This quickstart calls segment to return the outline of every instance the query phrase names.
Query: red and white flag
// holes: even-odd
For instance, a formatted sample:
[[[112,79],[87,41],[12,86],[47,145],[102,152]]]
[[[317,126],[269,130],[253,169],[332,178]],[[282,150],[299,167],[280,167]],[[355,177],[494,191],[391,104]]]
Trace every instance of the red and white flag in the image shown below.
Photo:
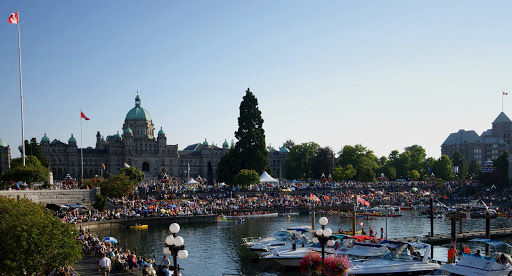
[[[360,226],[364,226],[364,224],[362,221],[360,222],[359,223]]]
[[[310,196],[311,200],[318,201],[320,201],[318,197],[315,195],[311,193],[310,192]]]
[[[10,17],[8,18],[8,22],[11,24],[18,24],[19,20],[18,22],[18,14],[17,12],[15,13],[11,13]]]
[[[503,92],[502,91],[503,95],[508,95],[508,93],[507,92]]]
[[[81,110],[81,118],[84,118],[86,120],[91,120],[89,118],[85,116],[85,115]]]

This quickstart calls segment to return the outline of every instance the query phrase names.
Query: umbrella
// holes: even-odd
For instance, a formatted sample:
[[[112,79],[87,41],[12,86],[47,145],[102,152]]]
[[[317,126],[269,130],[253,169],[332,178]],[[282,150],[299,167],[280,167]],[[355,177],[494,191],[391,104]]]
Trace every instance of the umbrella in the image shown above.
[[[105,237],[102,241],[102,242],[117,243],[118,243],[118,240],[116,238],[112,237]]]

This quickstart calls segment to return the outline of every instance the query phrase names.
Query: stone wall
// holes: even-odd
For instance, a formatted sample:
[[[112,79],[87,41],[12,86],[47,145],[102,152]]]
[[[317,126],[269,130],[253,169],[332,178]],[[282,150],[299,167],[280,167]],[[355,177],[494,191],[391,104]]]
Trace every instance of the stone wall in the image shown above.
[[[37,203],[50,203],[59,205],[72,204],[76,203],[84,205],[90,207],[94,203],[96,195],[100,193],[99,187],[95,189],[85,190],[22,190],[0,191],[0,196],[4,196],[14,198],[27,198]]]

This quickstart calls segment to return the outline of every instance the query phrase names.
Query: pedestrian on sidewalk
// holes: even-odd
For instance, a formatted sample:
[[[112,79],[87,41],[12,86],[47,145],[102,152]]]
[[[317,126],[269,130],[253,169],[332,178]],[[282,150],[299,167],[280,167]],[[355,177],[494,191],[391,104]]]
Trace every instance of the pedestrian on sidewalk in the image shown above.
[[[111,261],[108,257],[107,258],[105,253],[103,253],[102,252],[101,257],[99,264],[99,271],[100,271],[102,276],[109,276],[110,274],[111,265]]]

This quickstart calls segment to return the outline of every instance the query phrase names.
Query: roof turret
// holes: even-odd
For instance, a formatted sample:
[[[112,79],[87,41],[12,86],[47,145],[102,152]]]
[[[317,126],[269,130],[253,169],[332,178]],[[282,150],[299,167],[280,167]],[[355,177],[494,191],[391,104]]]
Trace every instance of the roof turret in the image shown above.
[[[0,147],[7,147],[7,144],[3,141],[0,139]]]
[[[205,137],[204,143],[203,141],[202,145],[207,146],[208,146],[208,143]]]
[[[141,100],[137,90],[137,95],[135,99],[135,107],[130,110],[127,114],[125,118],[125,120],[143,120],[150,121],[151,117],[148,111],[141,107]]]
[[[41,140],[41,142],[50,142],[50,140],[46,135],[46,133],[45,133]]]
[[[228,148],[229,146],[229,145],[226,139],[225,140],[225,141],[222,146],[224,148]]]
[[[133,134],[133,132],[130,127],[128,127],[124,130],[124,134]]]
[[[165,135],[165,131],[164,133],[162,126],[158,133],[159,137],[161,135]]]
[[[279,152],[282,153],[289,153],[290,152],[288,148],[287,148],[283,145],[284,146],[280,148]]]
[[[75,143],[75,145],[77,141],[76,140],[73,136],[73,134],[71,134],[71,136],[68,140],[68,144]]]

